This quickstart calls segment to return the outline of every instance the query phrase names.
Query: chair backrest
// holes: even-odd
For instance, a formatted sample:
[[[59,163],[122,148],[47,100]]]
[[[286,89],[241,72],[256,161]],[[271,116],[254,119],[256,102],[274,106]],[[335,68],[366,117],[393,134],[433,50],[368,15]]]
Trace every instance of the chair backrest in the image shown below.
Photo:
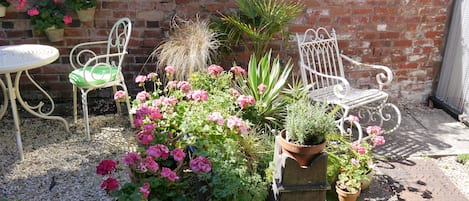
[[[108,39],[106,54],[125,53],[117,57],[106,57],[106,63],[112,63],[113,65],[118,67],[120,72],[124,57],[124,55],[127,54],[127,47],[130,39],[131,31],[131,20],[128,18],[121,18],[114,24],[109,34]]]
[[[337,79],[333,79],[317,75],[315,72],[331,76],[344,77],[344,71],[334,28],[329,34],[327,29],[321,27],[316,29],[307,29],[304,34],[300,35],[297,34],[297,39],[300,57],[300,68],[303,84],[314,84],[313,90],[333,86],[339,84]],[[304,69],[306,68],[310,68],[312,70]]]

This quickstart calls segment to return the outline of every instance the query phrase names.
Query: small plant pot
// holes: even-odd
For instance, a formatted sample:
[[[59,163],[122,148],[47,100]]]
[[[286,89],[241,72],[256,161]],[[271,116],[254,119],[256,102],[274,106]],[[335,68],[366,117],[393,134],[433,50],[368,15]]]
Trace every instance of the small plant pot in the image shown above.
[[[80,21],[82,22],[86,22],[93,21],[94,19],[95,11],[96,7],[86,9],[78,10],[76,12]]]
[[[326,141],[320,144],[316,145],[300,145],[288,142],[286,139],[286,130],[282,130],[280,134],[280,138],[279,143],[281,145],[282,149],[282,153],[292,158],[298,162],[300,166],[304,168],[309,166],[311,162],[312,159],[324,150],[326,143]]]
[[[345,191],[337,186],[339,185],[336,185],[336,191],[338,196],[338,200],[341,201],[356,201],[359,195],[360,195],[361,190],[360,188],[357,192],[353,193],[346,191]]]
[[[361,183],[361,189],[363,190],[369,188],[369,186],[371,183],[373,177],[375,173],[372,169],[371,171],[366,174],[368,175],[366,175],[368,179],[366,180],[362,180]]]
[[[58,29],[54,26],[46,29],[44,31],[46,35],[49,40],[49,41],[54,42],[62,41],[64,38],[64,29]]]
[[[2,5],[0,5],[0,17],[4,17],[6,14],[6,7]]]

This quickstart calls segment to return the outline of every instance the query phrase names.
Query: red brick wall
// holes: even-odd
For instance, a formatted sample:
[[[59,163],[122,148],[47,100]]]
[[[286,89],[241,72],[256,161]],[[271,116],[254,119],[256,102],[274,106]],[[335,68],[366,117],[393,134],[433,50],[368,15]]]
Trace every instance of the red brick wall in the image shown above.
[[[452,4],[452,0],[343,0],[339,1],[303,0],[306,8],[302,16],[296,19],[289,29],[292,33],[301,32],[310,27],[324,26],[335,28],[340,39],[340,46],[344,53],[360,61],[390,66],[395,74],[395,82],[385,90],[391,93],[393,102],[410,103],[423,103],[432,91],[432,86],[439,69],[442,57],[446,32]],[[31,43],[49,44],[59,48],[61,55],[57,61],[43,68],[33,71],[35,78],[54,98],[71,99],[71,86],[68,82],[68,72],[72,71],[68,63],[68,55],[70,48],[79,43],[103,38],[117,18],[128,16],[134,23],[131,43],[124,70],[129,87],[135,90],[136,86],[133,82],[134,77],[143,69],[146,73],[154,68],[151,62],[143,66],[148,56],[167,34],[170,19],[176,14],[183,17],[193,17],[196,13],[204,17],[209,16],[216,17],[218,11],[223,12],[236,8],[235,0],[205,0],[201,1],[189,0],[99,0],[94,22],[81,24],[72,10],[68,12],[76,21],[65,29],[65,41],[52,43],[47,41],[44,34],[32,32],[27,15],[23,11],[19,12],[10,7],[6,17],[0,19],[0,45]],[[352,83],[364,87],[370,87],[371,76],[369,71],[348,70]],[[291,56],[295,65],[298,58],[294,36],[286,46],[279,43],[275,43],[285,61]],[[240,59],[239,63],[244,63],[249,54],[239,53],[236,58]],[[22,90],[26,90],[33,87],[26,81]],[[36,96],[35,91],[24,95]],[[110,95],[110,92],[103,91],[101,95]],[[226,59],[227,63],[232,63],[230,59]]]

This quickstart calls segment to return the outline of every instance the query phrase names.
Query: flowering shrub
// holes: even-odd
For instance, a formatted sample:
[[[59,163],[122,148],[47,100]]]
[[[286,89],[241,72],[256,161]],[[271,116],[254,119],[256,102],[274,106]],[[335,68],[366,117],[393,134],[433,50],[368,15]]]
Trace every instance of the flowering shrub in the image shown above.
[[[117,188],[113,180],[105,179],[102,188],[120,200],[233,200],[264,200],[267,194],[267,181],[263,180],[261,164],[259,166],[259,154],[263,149],[255,135],[250,134],[250,123],[243,119],[239,115],[244,106],[252,102],[249,97],[242,97],[247,101],[238,101],[240,94],[234,93],[231,87],[233,75],[219,66],[211,65],[206,71],[191,75],[189,81],[170,81],[163,87],[155,73],[139,76],[134,81],[145,89],[138,93],[133,103],[132,111],[135,115],[134,122],[139,131],[136,135],[139,146],[136,152],[129,152],[124,159],[124,163],[131,175],[133,181]],[[111,162],[98,165],[98,174],[108,174],[116,169],[109,168]],[[125,99],[125,94],[118,91],[115,95],[116,100]],[[153,83],[154,90],[148,92],[145,88],[148,82]],[[166,67],[166,76],[171,77],[174,70],[170,67]]]
[[[372,171],[375,165],[373,159],[372,148],[382,145],[386,142],[382,134],[382,129],[378,126],[369,126],[365,129],[370,137],[363,141],[357,142],[349,143],[349,139],[343,137],[333,138],[330,139],[335,145],[329,145],[329,154],[330,160],[328,166],[328,174],[329,180],[331,183],[331,178],[338,174],[338,179],[337,183],[340,188],[350,192],[357,192],[360,188],[362,181],[368,179],[366,175]],[[351,115],[347,118],[351,121],[359,121],[358,117]]]
[[[72,22],[72,18],[66,14],[66,12],[61,3],[60,5],[60,0],[36,0],[31,8],[27,12],[31,19],[31,23],[36,31],[42,31],[46,29],[54,26],[59,29],[63,28],[65,24],[69,24]]]

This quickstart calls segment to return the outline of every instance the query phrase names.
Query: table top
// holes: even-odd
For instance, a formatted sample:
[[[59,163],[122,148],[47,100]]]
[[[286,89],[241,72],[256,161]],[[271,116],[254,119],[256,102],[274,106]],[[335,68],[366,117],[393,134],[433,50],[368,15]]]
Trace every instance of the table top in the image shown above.
[[[55,61],[59,56],[59,52],[57,48],[50,46],[46,45],[34,44],[21,44],[23,45],[18,45],[0,46],[0,74],[11,73],[37,68],[46,65]]]

